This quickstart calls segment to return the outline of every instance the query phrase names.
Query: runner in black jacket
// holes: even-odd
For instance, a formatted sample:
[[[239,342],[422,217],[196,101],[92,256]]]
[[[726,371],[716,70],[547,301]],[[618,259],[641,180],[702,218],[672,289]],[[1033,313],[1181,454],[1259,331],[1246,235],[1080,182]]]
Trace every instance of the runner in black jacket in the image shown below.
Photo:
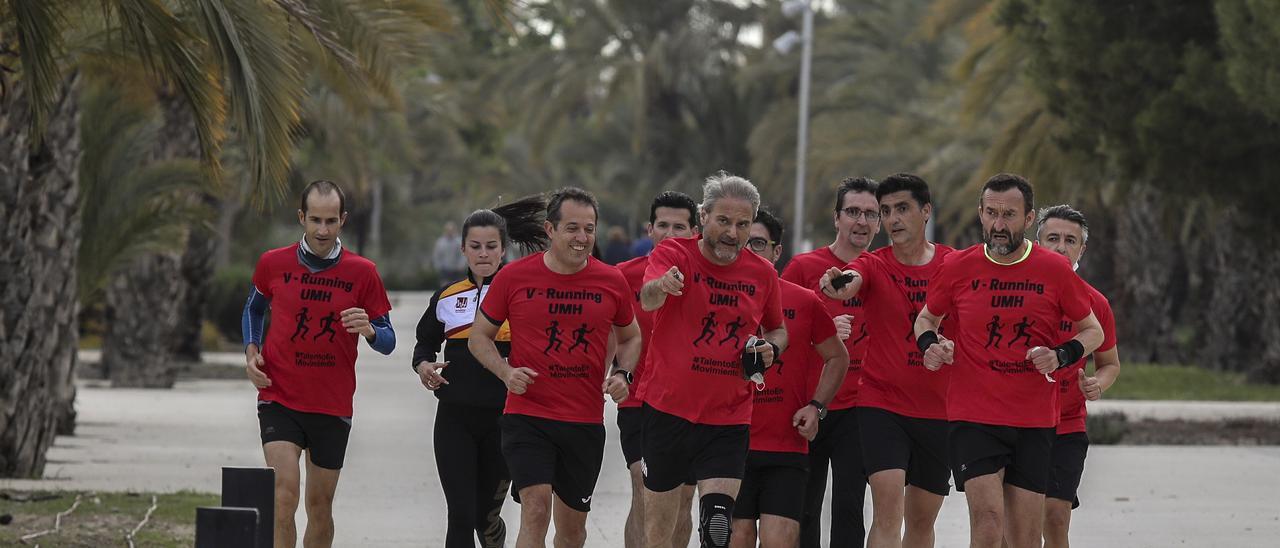
[[[466,347],[469,332],[480,300],[484,298],[489,282],[502,264],[509,243],[515,242],[527,250],[544,248],[546,235],[541,224],[546,204],[538,195],[490,210],[477,210],[464,220],[462,251],[467,260],[466,279],[449,282],[432,296],[428,309],[419,322],[412,364],[423,385],[439,398],[434,429],[434,453],[448,509],[447,547],[474,547],[473,531],[484,548],[504,546],[506,527],[499,514],[511,480],[501,450],[498,421],[506,399],[506,386],[477,362]],[[508,327],[502,325],[496,345],[504,357],[510,350]],[[443,343],[443,361],[439,354]]]

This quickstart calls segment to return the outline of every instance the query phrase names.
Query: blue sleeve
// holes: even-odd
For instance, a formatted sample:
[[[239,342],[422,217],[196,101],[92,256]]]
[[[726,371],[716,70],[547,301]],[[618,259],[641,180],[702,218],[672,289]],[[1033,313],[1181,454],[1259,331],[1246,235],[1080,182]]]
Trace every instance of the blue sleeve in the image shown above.
[[[388,313],[370,322],[375,332],[373,340],[369,342],[370,346],[376,351],[385,355],[389,355],[394,350],[396,343],[395,333],[390,322]]]
[[[243,342],[246,349],[249,344],[256,344],[261,351],[263,344],[263,335],[266,312],[270,301],[251,284],[251,290],[242,314],[242,332]]]

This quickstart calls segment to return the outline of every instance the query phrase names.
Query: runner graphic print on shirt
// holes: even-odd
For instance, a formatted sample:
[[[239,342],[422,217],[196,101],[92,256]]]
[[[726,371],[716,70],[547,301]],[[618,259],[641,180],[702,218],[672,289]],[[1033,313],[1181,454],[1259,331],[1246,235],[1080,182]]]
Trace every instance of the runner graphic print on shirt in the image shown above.
[[[1026,357],[1028,349],[1035,346],[1050,347],[1060,344],[1059,323],[1064,316],[1073,321],[1084,320],[1090,313],[1089,298],[1083,282],[1072,270],[1066,259],[1039,246],[1032,246],[1026,259],[1011,265],[996,264],[986,257],[982,243],[965,250],[951,253],[930,284],[927,305],[933,314],[956,317],[955,356],[952,375],[947,400],[948,419],[952,420],[1018,427],[1053,427],[1058,423],[1057,386],[1046,379]],[[1017,345],[1018,324],[1023,324],[1027,335]],[[1002,330],[1012,335],[1005,340]]]
[[[538,375],[524,394],[507,394],[505,412],[568,422],[600,424],[603,420],[603,397],[601,389],[605,376],[608,338],[614,326],[627,326],[633,321],[632,294],[620,271],[592,258],[583,270],[569,275],[555,273],[546,267],[542,253],[536,253],[507,265],[494,278],[479,311],[496,326],[505,321],[510,325],[512,349],[508,360],[511,366],[532,368]]]
[[[259,400],[276,402],[293,410],[351,417],[355,380],[354,367],[360,335],[346,332],[341,323],[341,312],[351,308],[363,308],[371,321],[387,314],[392,309],[373,262],[345,249],[336,264],[320,272],[311,272],[297,261],[297,244],[265,252],[257,263],[253,279],[254,286],[269,302],[272,328],[267,331],[263,349],[264,371],[272,381],[272,385],[259,391]]]
[[[664,240],[649,257],[645,281],[657,279],[675,265],[686,279],[681,296],[668,295],[662,306],[655,311],[643,383],[645,401],[654,408],[695,423],[716,425],[751,424],[751,383],[743,378],[741,359],[747,337],[781,327],[782,319],[777,275],[768,261],[745,250],[729,265],[715,265],[702,255],[698,245],[699,238],[674,238]]]

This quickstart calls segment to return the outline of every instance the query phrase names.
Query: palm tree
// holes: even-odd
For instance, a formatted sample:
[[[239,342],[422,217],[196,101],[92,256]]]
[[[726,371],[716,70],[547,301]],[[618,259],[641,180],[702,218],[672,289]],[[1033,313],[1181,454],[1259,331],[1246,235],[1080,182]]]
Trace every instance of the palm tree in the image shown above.
[[[182,99],[189,108],[206,171],[212,180],[219,180],[219,150],[231,128],[243,142],[253,201],[261,203],[284,195],[292,146],[290,135],[299,118],[308,49],[324,52],[322,69],[346,77],[351,89],[376,88],[391,75],[381,53],[352,54],[347,42],[368,44],[377,50],[377,27],[343,35],[330,29],[340,23],[366,22],[359,1],[253,0],[107,0],[94,4],[66,1],[16,0],[0,4],[0,167],[0,217],[0,272],[6,284],[0,295],[0,378],[7,389],[0,397],[0,476],[40,475],[61,409],[71,390],[76,348],[76,251],[81,238],[78,167],[82,154],[76,86],[80,81],[79,64],[87,59],[124,65],[139,59],[157,88]],[[423,2],[370,2],[382,7],[415,6]]]

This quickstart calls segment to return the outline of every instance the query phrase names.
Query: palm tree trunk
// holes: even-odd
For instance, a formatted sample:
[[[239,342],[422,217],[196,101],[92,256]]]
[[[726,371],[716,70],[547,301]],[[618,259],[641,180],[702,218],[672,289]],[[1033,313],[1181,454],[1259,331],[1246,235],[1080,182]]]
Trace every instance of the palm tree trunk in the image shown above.
[[[102,366],[113,387],[171,388],[176,378],[177,369],[172,353],[174,326],[179,319],[180,303],[184,299],[181,271],[181,255],[177,253],[151,253],[138,257],[114,274],[106,290],[106,326],[102,349]]]
[[[193,223],[188,232],[185,252],[180,254],[161,252],[148,254],[133,261],[113,277],[107,288],[107,328],[103,340],[102,366],[114,386],[169,388],[174,384],[178,360],[200,361],[200,337],[204,305],[212,272],[214,250],[210,248],[213,241],[204,227]],[[182,97],[174,93],[161,91],[158,95],[164,121],[153,159],[160,160],[199,156],[199,142],[194,129],[194,115]],[[194,198],[209,203],[217,200],[205,192]]]
[[[79,246],[78,171],[81,154],[79,134],[79,111],[75,95],[77,76],[73,73],[66,81],[41,143],[33,149],[29,128],[30,110],[23,86],[11,84],[0,108],[0,228],[0,277],[4,282],[0,287],[0,477],[33,477],[43,474],[46,451],[53,442],[58,424],[73,421],[74,377],[77,341],[76,251]]]
[[[1185,273],[1177,242],[1162,225],[1163,206],[1159,193],[1147,185],[1135,184],[1126,200],[1128,207],[1124,208],[1115,244],[1115,267],[1118,302],[1112,300],[1116,313],[1117,329],[1124,341],[1124,351],[1131,361],[1152,362],[1172,362],[1180,358],[1174,335],[1174,309],[1172,302],[1178,299],[1179,273]]]

